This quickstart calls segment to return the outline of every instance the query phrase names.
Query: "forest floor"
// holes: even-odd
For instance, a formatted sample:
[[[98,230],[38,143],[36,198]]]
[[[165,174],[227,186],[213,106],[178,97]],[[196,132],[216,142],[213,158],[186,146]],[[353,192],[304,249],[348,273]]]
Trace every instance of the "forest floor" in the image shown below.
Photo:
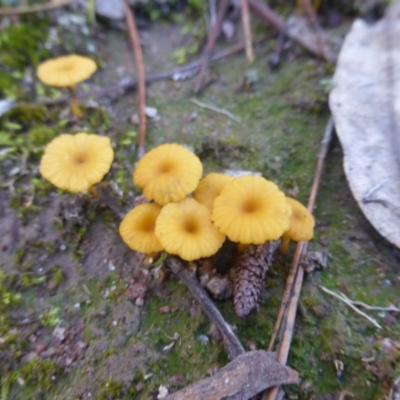
[[[60,10],[45,16],[33,16],[2,25],[0,32],[0,89],[5,97],[13,96],[18,103],[0,118],[0,361],[1,399],[156,399],[162,384],[172,392],[211,373],[228,362],[223,346],[208,320],[185,287],[164,268],[145,268],[143,257],[129,250],[118,235],[119,220],[101,201],[89,195],[74,195],[55,189],[39,175],[38,166],[45,144],[59,133],[90,132],[110,136],[115,153],[114,164],[105,179],[127,212],[140,192],[131,183],[136,155],[138,101],[135,91],[129,90],[83,101],[84,119],[71,118],[67,103],[56,100],[65,93],[35,81],[35,65],[49,57],[74,52],[94,57],[100,69],[89,82],[80,86],[80,94],[116,85],[121,79],[135,77],[134,62],[126,30],[101,24],[89,25],[78,11]],[[187,145],[200,157],[206,172],[228,169],[254,171],[277,183],[282,190],[307,204],[324,129],[329,118],[326,83],[332,76],[334,67],[316,59],[291,43],[285,48],[280,69],[270,71],[266,60],[274,50],[276,38],[255,45],[256,61],[250,65],[242,52],[211,64],[213,82],[197,97],[200,101],[230,111],[239,121],[191,103],[194,80],[163,80],[147,85],[147,105],[156,109],[158,114],[147,122],[146,150],[166,141]],[[329,151],[315,207],[316,230],[308,249],[329,254],[329,267],[307,274],[303,288],[288,365],[300,372],[301,385],[284,387],[289,399],[385,399],[400,370],[400,320],[395,312],[367,311],[382,326],[380,330],[337,299],[321,291],[321,286],[374,306],[399,305],[400,279],[399,252],[378,235],[361,213],[350,192],[342,166],[343,158],[339,141],[335,137]],[[243,320],[235,315],[231,300],[216,303],[247,349],[266,349],[274,326],[294,248],[286,256],[277,258],[268,273],[259,307]],[[157,21],[141,27],[146,70],[157,73],[177,67],[170,56],[188,40],[181,30],[185,24]],[[222,40],[217,49],[231,45]],[[264,29],[259,20],[255,22],[258,30]]]

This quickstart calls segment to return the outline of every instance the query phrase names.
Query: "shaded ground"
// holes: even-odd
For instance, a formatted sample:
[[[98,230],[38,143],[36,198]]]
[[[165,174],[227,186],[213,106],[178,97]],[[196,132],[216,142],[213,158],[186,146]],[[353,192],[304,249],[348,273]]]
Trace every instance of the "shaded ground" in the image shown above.
[[[59,40],[34,58],[29,52],[20,64],[5,64],[2,72],[11,76],[2,87],[4,93],[11,93],[31,102],[34,108],[17,108],[0,118],[1,143],[0,242],[1,255],[0,286],[0,359],[2,394],[4,399],[88,399],[157,398],[159,385],[166,385],[171,391],[203,377],[228,361],[222,347],[209,322],[184,287],[163,269],[143,267],[143,257],[132,252],[121,242],[117,231],[119,222],[106,206],[90,196],[75,196],[55,190],[38,175],[38,163],[44,144],[57,133],[83,130],[106,134],[111,137],[116,156],[107,180],[124,193],[119,201],[129,210],[137,193],[131,181],[135,157],[136,126],[130,121],[137,112],[136,96],[132,93],[98,99],[86,104],[86,119],[77,122],[69,118],[67,104],[39,108],[43,95],[56,96],[60,92],[31,82],[30,75],[33,70],[20,65],[32,65],[50,55],[71,51],[87,53],[89,48],[102,68],[82,90],[93,91],[97,87],[111,86],[135,71],[126,33],[99,26],[89,29],[84,22],[66,27],[59,24],[69,14],[57,12]],[[334,399],[347,390],[349,398],[384,399],[398,374],[400,321],[395,313],[369,312],[384,326],[380,331],[337,300],[321,292],[318,284],[372,305],[399,304],[399,254],[378,236],[359,211],[348,188],[343,171],[340,144],[334,140],[329,154],[315,209],[317,224],[315,238],[310,244],[311,250],[329,251],[330,268],[309,274],[304,285],[289,364],[302,375],[301,386],[285,388],[291,399]],[[242,119],[240,123],[191,103],[193,81],[161,81],[148,86],[148,105],[158,109],[158,117],[148,121],[147,149],[164,142],[172,141],[191,146],[203,161],[206,173],[227,168],[258,171],[301,201],[306,202],[310,189],[321,139],[328,116],[322,80],[331,76],[333,68],[311,58],[293,46],[286,50],[282,68],[274,73],[268,70],[265,59],[273,47],[274,42],[257,45],[257,61],[250,67],[242,54],[225,59],[211,68],[216,81],[200,96],[201,101],[226,109]],[[269,272],[259,308],[243,321],[235,316],[230,301],[217,303],[228,322],[232,324],[247,349],[267,347],[280,302],[291,259],[289,255],[276,261]],[[143,29],[146,68],[150,71],[163,71],[175,67],[169,55],[183,43],[180,24],[154,23]],[[33,40],[32,51],[50,36],[47,22],[27,21],[44,34]],[[239,90],[248,71],[259,78],[247,91]],[[2,30],[15,40],[22,38],[8,29]]]

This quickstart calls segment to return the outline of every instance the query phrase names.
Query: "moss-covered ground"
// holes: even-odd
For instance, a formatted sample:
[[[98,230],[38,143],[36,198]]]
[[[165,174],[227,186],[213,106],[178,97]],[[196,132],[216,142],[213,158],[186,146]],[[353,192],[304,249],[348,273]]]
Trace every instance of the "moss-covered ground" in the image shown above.
[[[133,60],[126,33],[102,25],[88,26],[81,14],[77,22],[66,10],[43,18],[24,18],[0,29],[0,97],[14,97],[18,105],[0,117],[0,369],[1,399],[156,399],[160,384],[175,390],[207,375],[213,368],[223,366],[227,361],[223,346],[210,331],[211,324],[183,285],[170,276],[143,267],[143,258],[127,249],[118,236],[118,219],[100,202],[89,196],[71,195],[55,189],[39,176],[38,165],[45,144],[59,133],[85,131],[106,134],[112,139],[116,160],[105,180],[123,193],[119,201],[127,208],[132,206],[134,196],[139,193],[132,183],[138,126],[130,122],[138,111],[136,93],[116,94],[83,102],[85,117],[80,121],[70,117],[67,103],[57,101],[65,92],[37,83],[34,72],[37,64],[50,56],[72,52],[87,54],[98,62],[99,72],[79,91],[92,93],[134,73]],[[328,155],[315,207],[316,231],[309,250],[329,252],[329,267],[306,275],[288,364],[300,373],[303,382],[298,386],[284,387],[289,399],[324,399],[331,398],[384,399],[399,372],[400,346],[400,323],[396,313],[366,311],[383,326],[378,329],[338,300],[321,291],[321,286],[374,306],[399,305],[399,252],[379,237],[359,210],[349,190],[343,170],[340,144],[334,139]],[[282,190],[307,203],[324,129],[329,117],[324,82],[332,76],[333,68],[304,54],[293,45],[286,50],[279,70],[270,72],[266,60],[275,45],[274,41],[260,43],[256,48],[257,60],[250,66],[242,53],[211,65],[214,82],[197,98],[203,102],[228,110],[239,118],[239,122],[190,102],[194,82],[165,80],[148,85],[148,105],[157,108],[158,117],[148,120],[146,148],[172,141],[190,146],[200,157],[207,172],[228,169],[257,171],[278,184]],[[289,254],[276,260],[269,271],[259,307],[243,320],[235,316],[231,301],[219,302],[218,306],[247,349],[267,347],[278,311],[294,247]],[[145,61],[148,71],[157,72],[174,68],[171,55],[183,42],[181,24],[155,22],[146,26]],[[145,287],[145,296],[135,297],[129,289]],[[60,15],[69,18],[74,29],[60,22]],[[246,74],[255,78],[250,85],[243,85]]]

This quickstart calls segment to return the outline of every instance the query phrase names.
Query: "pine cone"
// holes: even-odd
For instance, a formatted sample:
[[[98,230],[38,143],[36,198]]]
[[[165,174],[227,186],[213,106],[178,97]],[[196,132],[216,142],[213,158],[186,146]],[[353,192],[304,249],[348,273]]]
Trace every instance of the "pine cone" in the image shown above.
[[[247,316],[257,303],[263,286],[266,273],[272,261],[272,257],[279,245],[280,241],[271,241],[260,245],[250,245],[246,251],[240,254],[236,262],[236,275],[234,285],[234,308],[236,313],[239,317],[243,317]]]

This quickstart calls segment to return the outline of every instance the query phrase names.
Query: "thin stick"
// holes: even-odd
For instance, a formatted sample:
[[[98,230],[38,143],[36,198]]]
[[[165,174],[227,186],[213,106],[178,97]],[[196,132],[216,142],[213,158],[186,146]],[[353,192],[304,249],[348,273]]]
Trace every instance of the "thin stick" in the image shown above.
[[[342,294],[338,294],[322,286],[318,287],[323,291],[340,300],[343,302],[351,308],[357,313],[365,318],[373,324],[376,328],[380,329],[382,328],[377,321],[360,310],[356,307],[355,308],[354,302],[349,299],[344,295]]]
[[[269,350],[273,348],[278,332],[282,330],[282,337],[277,350],[277,361],[283,364],[286,364],[290,348],[299,297],[301,290],[304,274],[304,269],[298,264],[307,249],[307,242],[299,242],[296,247],[295,253],[292,262],[291,267],[281,305],[271,338],[268,348]],[[333,132],[333,120],[330,118],[325,129],[318,160],[307,208],[312,214],[325,160]],[[275,400],[279,389],[280,388],[276,387],[264,393],[262,400]]]
[[[241,0],[241,11],[243,30],[244,35],[245,43],[246,56],[249,61],[252,62],[254,61],[254,56],[252,44],[252,37],[250,21],[250,17],[248,1],[246,0]]]
[[[320,49],[312,46],[300,36],[291,34],[287,29],[285,21],[270,8],[264,3],[259,0],[248,0],[250,8],[259,15],[263,19],[268,23],[276,27],[279,31],[283,31],[294,41],[308,51],[321,58],[329,62],[335,62],[331,55],[328,59],[326,54],[321,53]]]
[[[313,7],[311,5],[309,0],[304,0],[303,2],[306,13],[308,17],[315,32],[317,43],[318,46],[321,53],[326,60],[328,60],[329,56],[327,48],[321,35],[321,29]]]
[[[6,16],[10,16],[26,14],[46,11],[50,11],[60,7],[66,6],[71,4],[72,0],[54,0],[47,3],[38,5],[18,7],[14,8],[0,8],[0,17]]]
[[[133,12],[130,8],[128,0],[124,0],[124,6],[127,25],[136,66],[137,83],[139,100],[139,121],[138,154],[139,159],[143,156],[145,151],[144,149],[146,130],[146,95],[145,76],[145,72],[142,49],[141,47],[139,34],[137,28]]]
[[[221,314],[213,302],[200,284],[194,272],[189,271],[178,258],[172,256],[167,258],[166,262],[171,271],[183,281],[188,288],[191,294],[200,304],[210,319],[216,326],[222,335],[226,350],[230,359],[234,359],[245,351],[239,340],[234,333],[231,328],[226,322]]]
[[[224,109],[219,108],[215,106],[198,101],[197,99],[191,98],[190,101],[198,106],[202,108],[204,108],[223,114],[237,122],[239,122],[241,121],[239,117],[236,116],[230,112]]]
[[[221,0],[220,6],[218,12],[216,21],[209,36],[208,40],[203,53],[202,60],[201,68],[194,87],[194,92],[195,94],[199,93],[203,86],[204,75],[205,75],[211,56],[213,50],[218,36],[221,29],[222,23],[230,0]]]

